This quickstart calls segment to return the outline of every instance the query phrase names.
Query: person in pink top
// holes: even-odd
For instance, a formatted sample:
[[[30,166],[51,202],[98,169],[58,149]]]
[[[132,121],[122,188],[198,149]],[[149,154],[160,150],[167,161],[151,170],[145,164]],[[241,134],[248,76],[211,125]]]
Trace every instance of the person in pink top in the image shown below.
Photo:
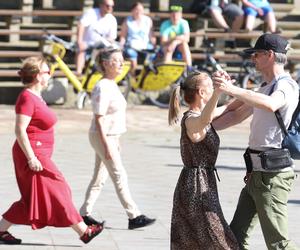
[[[8,210],[3,214],[3,218],[0,221],[0,243],[5,244],[21,244],[21,239],[17,239],[7,231],[14,224],[30,225],[34,230],[42,228],[46,226],[63,227],[70,227],[75,230],[83,242],[87,243],[96,236],[103,230],[103,224],[87,226],[83,221],[80,215],[77,211],[72,201],[71,191],[62,174],[51,159],[53,151],[54,139],[54,131],[53,127],[57,120],[56,116],[48,107],[41,96],[41,91],[47,87],[50,76],[50,70],[44,58],[40,57],[30,57],[25,59],[19,73],[21,80],[25,87],[18,97],[15,108],[16,114],[15,128],[16,138],[12,151],[16,177],[21,196],[20,200],[14,202]]]

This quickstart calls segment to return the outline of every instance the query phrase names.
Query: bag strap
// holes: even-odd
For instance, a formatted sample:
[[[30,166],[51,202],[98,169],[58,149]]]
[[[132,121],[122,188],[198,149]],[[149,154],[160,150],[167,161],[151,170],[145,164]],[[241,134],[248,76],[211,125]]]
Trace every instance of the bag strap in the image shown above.
[[[279,110],[276,110],[275,113],[275,115],[280,126],[282,131],[283,132],[286,137],[288,133],[283,121],[281,114],[280,114]],[[291,122],[292,124],[292,121]]]
[[[285,136],[287,136],[288,133],[283,121],[282,117],[279,111],[280,110],[277,110],[274,112],[280,127]],[[290,123],[290,127],[295,120],[299,111],[300,111],[300,101],[299,103],[300,95],[300,90],[299,93],[298,104],[293,114],[291,122]],[[269,94],[270,95],[274,92],[275,84],[279,81],[276,81],[272,86],[270,91]]]

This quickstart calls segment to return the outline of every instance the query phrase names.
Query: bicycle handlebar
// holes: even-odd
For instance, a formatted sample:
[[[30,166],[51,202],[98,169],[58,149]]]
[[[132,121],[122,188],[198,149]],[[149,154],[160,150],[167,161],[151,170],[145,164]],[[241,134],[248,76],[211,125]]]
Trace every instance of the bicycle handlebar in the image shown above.
[[[53,34],[49,34],[49,32],[47,35],[43,35],[43,39],[47,41],[49,41],[56,42],[61,44],[67,49],[73,51],[77,50],[76,49],[75,43],[66,41],[61,38],[60,38]]]
[[[159,46],[157,46],[151,49],[139,49],[129,46],[129,48],[135,50],[137,52],[144,54],[157,54],[155,53],[159,52],[160,49]]]

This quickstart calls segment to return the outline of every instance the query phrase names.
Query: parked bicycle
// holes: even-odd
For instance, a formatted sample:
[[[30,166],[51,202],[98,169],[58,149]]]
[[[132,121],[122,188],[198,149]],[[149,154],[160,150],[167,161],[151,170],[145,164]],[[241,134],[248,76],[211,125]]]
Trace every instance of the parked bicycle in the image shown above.
[[[205,37],[204,36],[203,43],[205,58],[201,64],[197,64],[193,67],[196,69],[200,71],[204,71],[210,74],[210,76],[213,72],[217,71],[221,71],[222,69],[221,65],[218,63],[214,57],[215,49],[214,43]]]
[[[43,37],[44,38],[43,53],[47,60],[50,65],[51,73],[54,73],[55,70],[59,68],[64,74],[72,85],[77,96],[76,104],[77,108],[81,109],[85,107],[88,100],[91,92],[95,84],[103,77],[101,73],[97,70],[97,65],[95,62],[95,54],[97,54],[100,49],[107,45],[102,41],[98,44],[92,47],[88,48],[91,55],[87,61],[84,69],[82,78],[80,79],[75,75],[69,67],[63,60],[67,50],[76,51],[76,46],[74,43],[68,42],[52,34],[48,34]],[[130,69],[130,62],[125,61],[122,74],[119,75],[116,80],[125,98],[128,96],[130,89],[130,83],[128,74]]]
[[[232,77],[236,80],[235,84],[243,88],[253,89],[254,88],[259,87],[262,82],[262,79],[260,73],[256,71],[254,63],[250,59],[248,55],[242,52],[238,54],[241,58],[240,67],[238,74],[231,73]],[[205,57],[204,61],[199,64],[194,67],[201,71],[205,71],[211,74],[214,72],[222,69],[221,65],[217,62],[213,55],[215,51],[214,43],[210,41],[206,38],[204,38],[203,43],[205,50]]]
[[[244,53],[237,54],[241,57],[240,68],[238,73],[229,73],[234,80],[236,85],[243,88],[252,89],[259,87],[262,82],[262,78],[260,73],[256,71],[254,63],[251,61],[249,56]],[[222,70],[222,66],[219,63],[214,57],[215,49],[214,43],[206,38],[204,38],[203,43],[205,58],[201,63],[196,65],[195,68],[200,71],[205,71],[211,75],[213,72]],[[230,99],[230,96],[222,95],[220,99],[219,103],[222,104],[226,102]]]
[[[240,87],[247,89],[254,89],[259,87],[262,83],[263,82],[262,77],[260,73],[256,71],[254,63],[251,61],[248,55],[242,52],[243,53],[239,53],[240,58],[241,56],[242,61],[240,69],[240,72],[239,72],[236,80]]]
[[[123,95],[127,98],[131,88],[138,93],[140,93],[149,98],[152,103],[160,107],[167,107],[169,100],[165,95],[165,94],[170,92],[170,90],[182,77],[186,67],[184,62],[176,62],[164,63],[160,62],[156,63],[151,59],[157,51],[155,50],[146,50],[141,52],[147,55],[142,69],[135,79],[129,79],[130,62],[125,61],[122,74],[117,77],[117,81]],[[48,34],[44,36],[45,43],[43,47],[43,52],[49,63],[51,68],[51,72],[53,72],[58,68],[63,72],[73,86],[75,91],[77,94],[76,106],[80,109],[85,107],[89,99],[89,96],[96,82],[102,78],[102,74],[97,70],[97,66],[95,63],[95,56],[93,55],[87,61],[82,78],[78,79],[68,66],[63,60],[67,49],[73,51],[76,49],[75,44],[66,41],[54,35]],[[97,54],[99,46],[96,46],[90,49],[94,52],[92,54]]]
[[[204,36],[203,43],[204,53],[205,55],[204,60],[200,62],[202,63],[196,63],[198,64],[194,65],[194,69],[199,71],[203,71],[207,73],[211,76],[214,72],[218,71],[222,71],[223,69],[219,62],[214,58],[215,48],[214,43],[210,40],[205,37]],[[227,102],[231,97],[227,95],[224,94],[223,93],[219,99],[219,105],[221,105]]]
[[[145,96],[155,105],[162,108],[167,108],[169,104],[169,98],[172,88],[178,84],[183,80],[186,68],[186,64],[182,61],[174,61],[166,63],[159,60],[157,56],[159,48],[149,50],[144,50],[138,51],[143,54],[145,58],[144,60],[142,69],[135,79],[131,79],[131,86],[134,91]]]

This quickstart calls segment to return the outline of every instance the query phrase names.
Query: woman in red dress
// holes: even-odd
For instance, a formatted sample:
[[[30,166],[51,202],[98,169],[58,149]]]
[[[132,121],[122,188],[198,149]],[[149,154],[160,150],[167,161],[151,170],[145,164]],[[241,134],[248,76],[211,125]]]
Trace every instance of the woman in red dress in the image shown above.
[[[44,58],[40,57],[32,57],[25,59],[19,73],[25,88],[20,94],[17,100],[15,109],[16,113],[15,131],[16,135],[16,141],[12,149],[15,168],[16,177],[21,196],[20,200],[15,202],[4,214],[0,222],[0,243],[9,244],[21,244],[21,240],[14,237],[6,230],[13,224],[31,225],[32,229],[39,229],[46,226],[65,227],[72,227],[78,234],[83,242],[87,243],[103,230],[103,224],[87,226],[83,221],[80,215],[75,208],[72,201],[71,191],[63,176],[51,159],[53,150],[54,138],[53,127],[57,120],[55,115],[47,106],[41,96],[41,91],[47,87],[50,76],[49,68]]]

